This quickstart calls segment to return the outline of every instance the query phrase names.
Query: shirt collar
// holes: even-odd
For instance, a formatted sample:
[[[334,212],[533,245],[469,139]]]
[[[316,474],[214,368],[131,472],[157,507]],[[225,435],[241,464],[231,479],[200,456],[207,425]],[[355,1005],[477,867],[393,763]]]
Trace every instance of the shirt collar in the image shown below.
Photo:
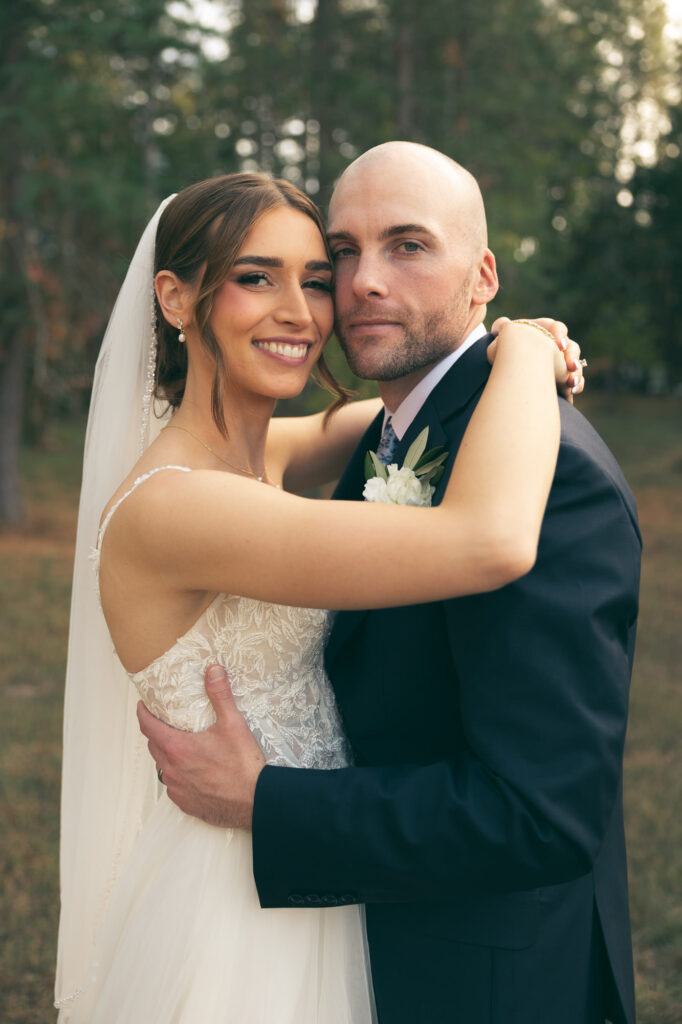
[[[393,413],[385,408],[384,413],[383,427],[390,415],[392,425],[398,440],[402,439],[424,404],[429,395],[440,381],[457,361],[476,341],[485,336],[487,332],[484,324],[479,324],[455,350],[447,355],[432,367],[428,374],[413,388]]]

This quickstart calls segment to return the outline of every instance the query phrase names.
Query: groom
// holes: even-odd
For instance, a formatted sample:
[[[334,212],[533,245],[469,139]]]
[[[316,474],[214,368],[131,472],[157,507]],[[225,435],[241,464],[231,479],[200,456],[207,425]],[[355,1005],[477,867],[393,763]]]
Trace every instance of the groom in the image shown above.
[[[174,734],[140,708],[141,725],[172,797],[184,810],[219,825],[253,828],[253,871],[263,907],[310,907],[365,902],[373,977],[380,1024],[604,1024],[633,1024],[635,1019],[622,807],[622,760],[637,609],[640,544],[634,500],[612,455],[580,414],[561,400],[562,440],[535,566],[523,579],[494,592],[427,605],[337,614],[327,648],[326,663],[355,755],[355,768],[326,772],[264,766],[261,754],[233,703],[223,670],[209,670],[207,684],[219,721],[203,735]],[[330,242],[335,255],[338,332],[353,371],[378,381],[386,410],[369,429],[337,487],[336,498],[362,500],[364,453],[388,445],[398,465],[416,436],[427,426],[429,447],[443,445],[450,454],[433,502],[439,502],[459,444],[488,376],[484,307],[498,289],[494,259],[488,248],[481,192],[469,174],[440,153],[409,143],[390,143],[363,154],[341,177],[330,206]]]

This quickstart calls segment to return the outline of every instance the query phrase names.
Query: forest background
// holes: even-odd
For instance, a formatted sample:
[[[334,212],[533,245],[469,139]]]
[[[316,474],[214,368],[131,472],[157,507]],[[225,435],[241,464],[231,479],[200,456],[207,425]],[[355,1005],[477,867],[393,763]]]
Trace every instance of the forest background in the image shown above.
[[[235,170],[260,170],[290,179],[325,206],[336,176],[357,153],[388,138],[412,139],[439,148],[470,168],[482,185],[503,287],[490,315],[551,315],[566,321],[589,359],[589,392],[583,406],[620,457],[637,492],[647,545],[641,636],[629,747],[629,826],[640,1015],[645,1024],[679,1024],[682,1020],[682,830],[673,811],[682,789],[671,771],[681,752],[682,711],[677,686],[682,649],[675,622],[682,608],[682,433],[682,112],[680,107],[681,23],[672,19],[674,0],[214,0],[116,0],[9,0],[0,4],[0,568],[0,819],[4,892],[0,920],[0,1020],[48,1021],[56,907],[56,834],[60,719],[70,572],[83,430],[94,364],[108,315],[141,229],[161,198],[195,180]],[[321,395],[311,388],[293,405],[300,411],[320,407]],[[338,376],[354,384],[337,350],[330,357]]]
[[[335,177],[354,156],[384,139],[403,138],[427,143],[455,157],[479,178],[484,194],[503,287],[494,311],[510,314],[547,312],[566,320],[590,357],[592,385],[598,372],[609,385],[665,392],[682,382],[682,314],[680,47],[663,0],[315,0],[121,0],[104,6],[96,0],[13,0],[0,6],[0,127],[2,143],[0,206],[0,522],[18,522],[22,516],[17,454],[21,438],[41,444],[55,422],[85,409],[95,357],[104,325],[141,228],[161,198],[196,180],[227,171],[257,169],[285,177],[304,187],[325,206]]]

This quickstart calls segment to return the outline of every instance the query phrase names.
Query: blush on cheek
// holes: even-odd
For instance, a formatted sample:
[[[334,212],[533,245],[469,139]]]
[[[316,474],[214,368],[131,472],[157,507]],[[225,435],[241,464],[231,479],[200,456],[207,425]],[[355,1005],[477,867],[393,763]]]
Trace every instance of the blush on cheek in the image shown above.
[[[227,281],[215,292],[213,305],[214,311],[224,315],[229,313],[246,312],[258,308],[262,308],[262,297],[257,296],[232,282]]]
[[[231,334],[235,335],[248,334],[261,322],[266,313],[262,297],[249,292],[230,282],[226,282],[215,294],[213,305],[212,320],[213,329],[219,334]]]

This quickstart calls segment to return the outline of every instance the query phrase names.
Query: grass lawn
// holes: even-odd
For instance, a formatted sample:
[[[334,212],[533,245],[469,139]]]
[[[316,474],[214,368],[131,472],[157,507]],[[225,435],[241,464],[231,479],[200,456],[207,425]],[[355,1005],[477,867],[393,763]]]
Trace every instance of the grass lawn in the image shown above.
[[[0,1024],[46,1024],[55,1020],[52,1004],[53,967],[58,910],[57,853],[62,694],[82,431],[67,426],[56,433],[50,451],[24,453],[28,524],[20,531],[0,535],[0,877]],[[631,892],[640,1024],[682,1024],[682,697],[678,685],[682,660],[682,401],[593,395],[579,403],[618,456],[637,496],[645,542],[641,619],[626,762],[626,807],[630,862]]]

